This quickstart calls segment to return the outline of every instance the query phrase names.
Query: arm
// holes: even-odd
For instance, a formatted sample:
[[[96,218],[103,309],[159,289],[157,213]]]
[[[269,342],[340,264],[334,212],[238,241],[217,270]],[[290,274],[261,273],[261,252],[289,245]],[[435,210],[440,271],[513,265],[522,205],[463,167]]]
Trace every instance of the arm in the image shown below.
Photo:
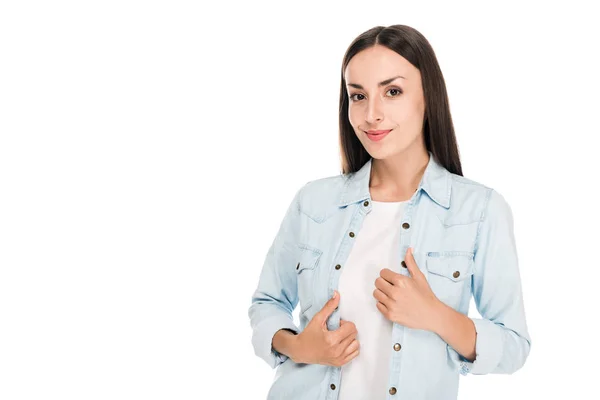
[[[474,258],[473,294],[477,309],[482,318],[470,318],[454,310],[442,309],[441,318],[449,322],[448,326],[439,331],[440,336],[447,338],[447,347],[448,353],[462,375],[473,374],[511,374],[523,366],[530,352],[531,342],[526,322],[513,226],[513,215],[509,205],[501,194],[490,188],[488,195],[485,214],[480,224]],[[475,341],[471,324],[475,331]]]
[[[297,282],[295,267],[297,248],[297,232],[299,228],[300,208],[300,195],[306,184],[298,190],[288,208],[274,240],[267,253],[259,279],[258,286],[253,294],[248,314],[253,332],[252,343],[256,355],[260,357],[274,369],[289,357],[278,352],[273,347],[273,340],[276,333],[283,328],[297,333],[301,330],[293,322],[292,313],[298,303]],[[289,347],[284,345],[281,349],[284,353]]]
[[[285,361],[286,358],[290,358],[294,359],[294,350],[295,340],[298,334],[298,332],[294,330],[286,328],[284,328],[278,331],[277,331],[273,338],[272,343],[272,347],[275,351],[275,353],[281,362]]]
[[[440,301],[436,303],[437,309],[435,319],[436,323],[433,332],[439,335],[451,348],[455,349],[458,354],[463,357],[462,360],[474,363],[476,353],[476,329],[473,320],[464,314],[457,311],[453,308]]]

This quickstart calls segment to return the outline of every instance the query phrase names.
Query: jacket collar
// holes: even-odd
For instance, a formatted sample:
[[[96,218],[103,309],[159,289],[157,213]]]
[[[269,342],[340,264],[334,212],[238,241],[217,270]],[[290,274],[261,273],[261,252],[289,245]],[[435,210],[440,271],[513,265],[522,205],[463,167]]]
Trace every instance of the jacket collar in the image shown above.
[[[429,161],[418,187],[417,192],[422,189],[437,203],[445,208],[449,208],[451,189],[451,175],[445,168],[436,161],[431,151],[428,151],[429,155]],[[339,198],[337,206],[344,206],[371,198],[369,188],[372,159],[371,157],[359,170],[351,174],[347,177]]]

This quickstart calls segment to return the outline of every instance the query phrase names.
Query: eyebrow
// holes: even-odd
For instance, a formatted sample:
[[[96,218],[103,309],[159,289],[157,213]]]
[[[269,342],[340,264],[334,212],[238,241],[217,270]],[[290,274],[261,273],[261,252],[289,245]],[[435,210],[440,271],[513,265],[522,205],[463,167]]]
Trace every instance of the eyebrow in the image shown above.
[[[399,78],[406,79],[405,77],[401,76],[397,76],[390,78],[380,82],[378,85],[379,87],[384,86],[390,83],[396,79]],[[347,85],[355,88],[364,90],[364,89],[361,85],[353,83],[348,83]]]

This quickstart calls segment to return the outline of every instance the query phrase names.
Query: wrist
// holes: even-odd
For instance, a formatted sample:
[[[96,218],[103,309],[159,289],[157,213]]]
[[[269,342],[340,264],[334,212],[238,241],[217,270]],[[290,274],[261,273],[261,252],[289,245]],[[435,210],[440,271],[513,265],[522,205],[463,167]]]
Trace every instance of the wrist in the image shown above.
[[[290,358],[295,361],[295,346],[298,336],[296,332],[286,328],[282,328],[276,332],[273,338],[272,342],[272,346],[277,352]]]
[[[429,330],[439,335],[443,326],[445,320],[445,316],[447,312],[447,305],[438,299],[436,298],[432,307],[432,313],[430,329]]]

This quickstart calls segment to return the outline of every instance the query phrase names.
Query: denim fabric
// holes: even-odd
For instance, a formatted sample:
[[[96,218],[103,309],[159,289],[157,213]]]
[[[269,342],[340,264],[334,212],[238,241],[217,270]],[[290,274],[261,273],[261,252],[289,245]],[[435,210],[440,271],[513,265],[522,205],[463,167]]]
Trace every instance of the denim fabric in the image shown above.
[[[472,318],[477,332],[475,362],[469,362],[433,332],[408,328],[394,322],[390,346],[389,388],[395,388],[395,393],[374,394],[373,399],[457,399],[459,374],[511,374],[523,366],[530,351],[531,341],[526,323],[511,208],[499,192],[482,184],[449,172],[437,162],[430,151],[428,164],[417,190],[408,202],[400,226],[401,234],[398,249],[403,259],[408,247],[413,247],[415,260],[427,279],[433,291],[442,302],[467,315],[472,296],[481,318]],[[272,338],[279,329],[286,328],[300,333],[337,289],[340,275],[365,217],[372,208],[369,187],[372,158],[358,171],[351,174],[332,176],[308,182],[296,192],[265,258],[256,290],[253,294],[248,312],[253,333],[252,342],[255,353],[277,371],[267,399],[337,399],[342,368],[316,364],[298,364],[272,348]],[[326,322],[329,330],[339,329],[340,316],[336,309]],[[393,271],[409,276],[409,271],[399,266],[389,266]],[[299,304],[299,327],[294,324],[292,313]],[[394,343],[401,343],[401,350],[394,351]]]

